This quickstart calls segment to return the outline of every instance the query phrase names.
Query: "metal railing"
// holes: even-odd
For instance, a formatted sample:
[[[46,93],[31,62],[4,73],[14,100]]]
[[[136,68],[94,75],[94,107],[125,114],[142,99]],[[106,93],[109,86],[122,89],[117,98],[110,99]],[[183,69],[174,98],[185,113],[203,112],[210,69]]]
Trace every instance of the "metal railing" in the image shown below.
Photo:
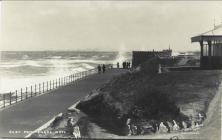
[[[45,93],[51,93],[49,92],[60,87],[68,85],[78,80],[93,74],[97,73],[97,68],[96,68],[80,72],[66,76],[40,83],[25,87],[18,90],[16,90],[13,92],[6,93],[4,94],[0,94],[0,108],[5,108],[5,107],[16,103],[30,98],[33,97],[38,96]],[[105,66],[108,68],[112,68],[113,67],[109,64]]]

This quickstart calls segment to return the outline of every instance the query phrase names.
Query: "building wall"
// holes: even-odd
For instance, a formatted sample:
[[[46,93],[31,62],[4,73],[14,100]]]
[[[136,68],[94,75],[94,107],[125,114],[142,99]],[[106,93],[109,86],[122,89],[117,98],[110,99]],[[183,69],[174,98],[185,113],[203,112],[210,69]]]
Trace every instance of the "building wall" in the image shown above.
[[[212,47],[212,56],[222,56],[222,43],[217,43],[219,44],[214,44]]]
[[[222,43],[215,43],[217,44],[212,44],[211,51],[211,56],[209,56],[209,46],[204,46],[203,51],[203,56],[201,58],[200,66],[205,69],[221,69],[222,67]]]
[[[168,57],[172,56],[172,51],[170,48],[169,50],[157,51],[133,51],[132,56],[133,54],[132,59],[132,67],[135,68],[141,64],[156,56],[163,57]]]
[[[222,56],[213,56],[209,57],[207,56],[203,56],[202,58],[201,56],[201,60],[200,64],[202,68],[207,69],[222,69]]]

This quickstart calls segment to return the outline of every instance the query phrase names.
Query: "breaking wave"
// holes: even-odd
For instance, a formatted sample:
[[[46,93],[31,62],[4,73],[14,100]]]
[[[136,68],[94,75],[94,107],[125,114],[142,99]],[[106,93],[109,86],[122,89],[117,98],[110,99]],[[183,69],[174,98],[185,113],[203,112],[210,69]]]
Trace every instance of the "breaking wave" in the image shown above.
[[[25,87],[31,84],[35,84],[65,76],[75,73],[91,69],[96,68],[98,64],[114,64],[118,61],[131,58],[126,53],[110,52],[1,52],[0,67],[0,93],[4,93],[16,90],[20,88]]]

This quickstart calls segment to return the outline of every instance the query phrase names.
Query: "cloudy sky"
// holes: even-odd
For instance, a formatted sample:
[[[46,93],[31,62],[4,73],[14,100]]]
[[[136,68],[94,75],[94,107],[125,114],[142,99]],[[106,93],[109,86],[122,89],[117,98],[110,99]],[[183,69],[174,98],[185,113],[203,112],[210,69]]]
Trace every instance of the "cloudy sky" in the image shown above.
[[[0,50],[7,50],[11,51],[20,50],[40,51],[45,50],[95,50],[106,51],[123,49],[128,50],[161,50],[169,47],[169,43],[171,48],[177,51],[199,50],[199,43],[191,44],[190,37],[194,36],[213,28],[214,23],[218,24],[222,22],[222,2],[218,1],[211,2],[209,1],[197,1],[193,2],[189,1],[184,2],[168,1],[161,1],[157,2],[149,1],[90,1],[4,1],[1,4],[1,46]]]

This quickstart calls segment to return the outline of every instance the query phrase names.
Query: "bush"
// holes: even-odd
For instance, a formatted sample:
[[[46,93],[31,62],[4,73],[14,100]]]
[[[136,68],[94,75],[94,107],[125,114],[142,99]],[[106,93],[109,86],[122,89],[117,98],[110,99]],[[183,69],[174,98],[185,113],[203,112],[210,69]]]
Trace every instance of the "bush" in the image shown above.
[[[156,88],[144,87],[138,91],[138,95],[140,95],[136,98],[135,99],[135,105],[130,112],[130,116],[131,116],[136,119],[140,118],[153,119],[160,121],[161,120],[169,120],[176,119],[180,114],[179,108],[176,106],[175,102],[170,99],[167,94],[162,93],[158,90]]]

